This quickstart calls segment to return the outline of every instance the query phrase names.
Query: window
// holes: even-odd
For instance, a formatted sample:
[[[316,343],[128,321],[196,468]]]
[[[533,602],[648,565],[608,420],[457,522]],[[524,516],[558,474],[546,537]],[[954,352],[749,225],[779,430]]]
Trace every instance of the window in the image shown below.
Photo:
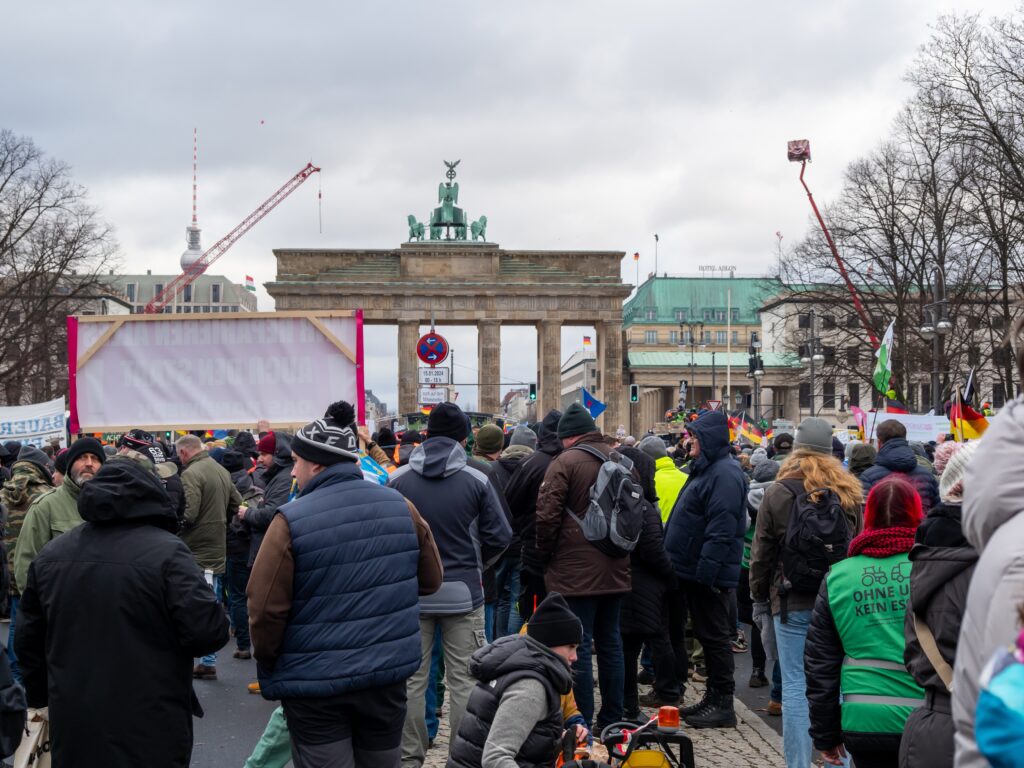
[[[163,292],[164,288],[164,284],[160,283],[156,283],[154,286],[154,292],[153,297],[155,298]]]
[[[1003,330],[1005,324],[1003,316],[998,314],[991,317],[991,326],[993,330],[999,331]]]
[[[721,345],[725,345],[727,342],[727,331],[716,331],[716,344]]]
[[[860,351],[859,347],[849,347],[846,352],[847,364],[851,367],[858,367],[860,360]]]
[[[125,287],[126,291],[125,290],[126,296],[130,302],[134,303],[136,301],[137,287],[137,283],[127,283]]]
[[[210,309],[210,307],[205,305],[201,307],[201,311],[205,313],[208,313]]]
[[[823,407],[827,409],[835,409],[839,406],[836,400],[836,393],[835,382],[827,379],[823,384]]]
[[[702,342],[706,345],[712,343],[711,339],[712,339],[711,331],[703,331],[703,337]]]
[[[822,316],[822,329],[828,330],[835,329],[837,325],[835,317],[829,314],[827,314]]]
[[[973,367],[980,365],[980,351],[975,347],[970,347],[967,351],[968,364]]]
[[[222,299],[221,294],[222,288],[220,283],[215,283],[211,285],[211,299],[210,299],[212,303],[221,303]]]
[[[657,334],[657,330],[647,330],[645,333],[645,344],[658,344]]]
[[[799,406],[803,409],[811,409],[810,384],[808,383],[801,383],[799,386]]]
[[[1006,399],[1005,389],[1004,385],[1000,383],[993,384],[992,404],[994,408],[1000,408],[1004,407]]]
[[[653,321],[657,319],[657,308],[646,308],[645,311],[645,319],[649,321]]]
[[[857,313],[849,313],[846,317],[846,328],[850,329],[854,329],[858,328],[859,324],[859,319]]]
[[[682,336],[681,344],[687,345],[691,343],[692,338],[692,332],[689,330],[685,330],[681,332]]]
[[[231,306],[231,312],[238,312],[239,310],[239,306],[237,305],[233,305],[235,306]]]
[[[681,322],[686,320],[688,312],[686,308],[682,308],[680,309],[676,309],[674,314],[676,321]]]
[[[182,301],[188,303],[192,301],[192,285],[185,285],[182,294]]]
[[[979,319],[976,315],[968,317],[966,322],[968,329],[973,331],[979,329],[981,324]]]
[[[850,406],[860,406],[860,387],[859,383],[852,383],[848,383],[848,400]]]
[[[834,346],[826,346],[822,345],[822,352],[825,359],[824,363],[834,363],[836,360],[836,350]]]
[[[669,342],[674,345],[678,345],[678,335],[679,337],[678,331],[669,331]]]
[[[739,344],[739,331],[732,331],[731,336],[731,342],[734,346]]]
[[[800,313],[798,316],[798,329],[808,329],[811,327],[810,322],[810,317],[809,313]]]
[[[713,310],[705,309],[703,311],[703,321],[710,321],[714,319],[714,314]]]
[[[715,310],[715,320],[719,322],[726,322],[726,310]]]
[[[739,308],[731,308],[731,320],[734,324],[739,321]]]

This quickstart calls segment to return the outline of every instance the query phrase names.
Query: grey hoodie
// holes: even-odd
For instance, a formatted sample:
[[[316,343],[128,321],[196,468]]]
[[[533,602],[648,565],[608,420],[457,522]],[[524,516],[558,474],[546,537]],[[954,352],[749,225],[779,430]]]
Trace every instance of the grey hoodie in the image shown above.
[[[1024,474],[1022,460],[1024,449],[1024,397],[1019,397],[1006,405],[989,427],[966,471],[962,522],[964,535],[980,556],[971,582],[957,646],[953,691],[953,717],[956,730],[956,765],[960,768],[987,768],[988,762],[978,751],[974,733],[974,715],[979,694],[979,679],[983,669],[997,649],[1012,642],[1018,633],[1017,610],[1024,600]]]

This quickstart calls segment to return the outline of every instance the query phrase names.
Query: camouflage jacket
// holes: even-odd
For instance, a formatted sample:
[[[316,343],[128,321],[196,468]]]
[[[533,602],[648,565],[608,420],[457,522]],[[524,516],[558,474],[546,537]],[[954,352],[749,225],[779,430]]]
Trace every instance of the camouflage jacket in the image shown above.
[[[53,486],[42,470],[33,463],[25,461],[15,462],[12,468],[12,476],[0,490],[0,499],[5,511],[4,540],[11,576],[10,585],[10,594],[17,596],[18,594],[13,577],[14,569],[14,554],[17,540],[29,507],[42,495],[53,490]]]

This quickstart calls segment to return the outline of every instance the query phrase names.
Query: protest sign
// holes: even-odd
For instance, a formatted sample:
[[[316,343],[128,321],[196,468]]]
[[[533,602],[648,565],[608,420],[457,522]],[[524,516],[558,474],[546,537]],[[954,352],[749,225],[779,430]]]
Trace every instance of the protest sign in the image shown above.
[[[59,440],[62,447],[67,446],[67,435],[65,423],[65,402],[63,397],[46,402],[22,406],[0,407],[0,442],[14,441],[37,446],[49,443],[54,439]]]

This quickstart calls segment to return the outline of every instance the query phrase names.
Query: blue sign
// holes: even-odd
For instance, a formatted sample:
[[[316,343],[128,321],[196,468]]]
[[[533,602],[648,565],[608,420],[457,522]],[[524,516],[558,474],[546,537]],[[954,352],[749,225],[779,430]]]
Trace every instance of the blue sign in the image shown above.
[[[428,365],[435,366],[440,364],[446,360],[449,354],[450,350],[447,340],[439,334],[432,332],[422,336],[417,343],[417,357],[424,363]]]

